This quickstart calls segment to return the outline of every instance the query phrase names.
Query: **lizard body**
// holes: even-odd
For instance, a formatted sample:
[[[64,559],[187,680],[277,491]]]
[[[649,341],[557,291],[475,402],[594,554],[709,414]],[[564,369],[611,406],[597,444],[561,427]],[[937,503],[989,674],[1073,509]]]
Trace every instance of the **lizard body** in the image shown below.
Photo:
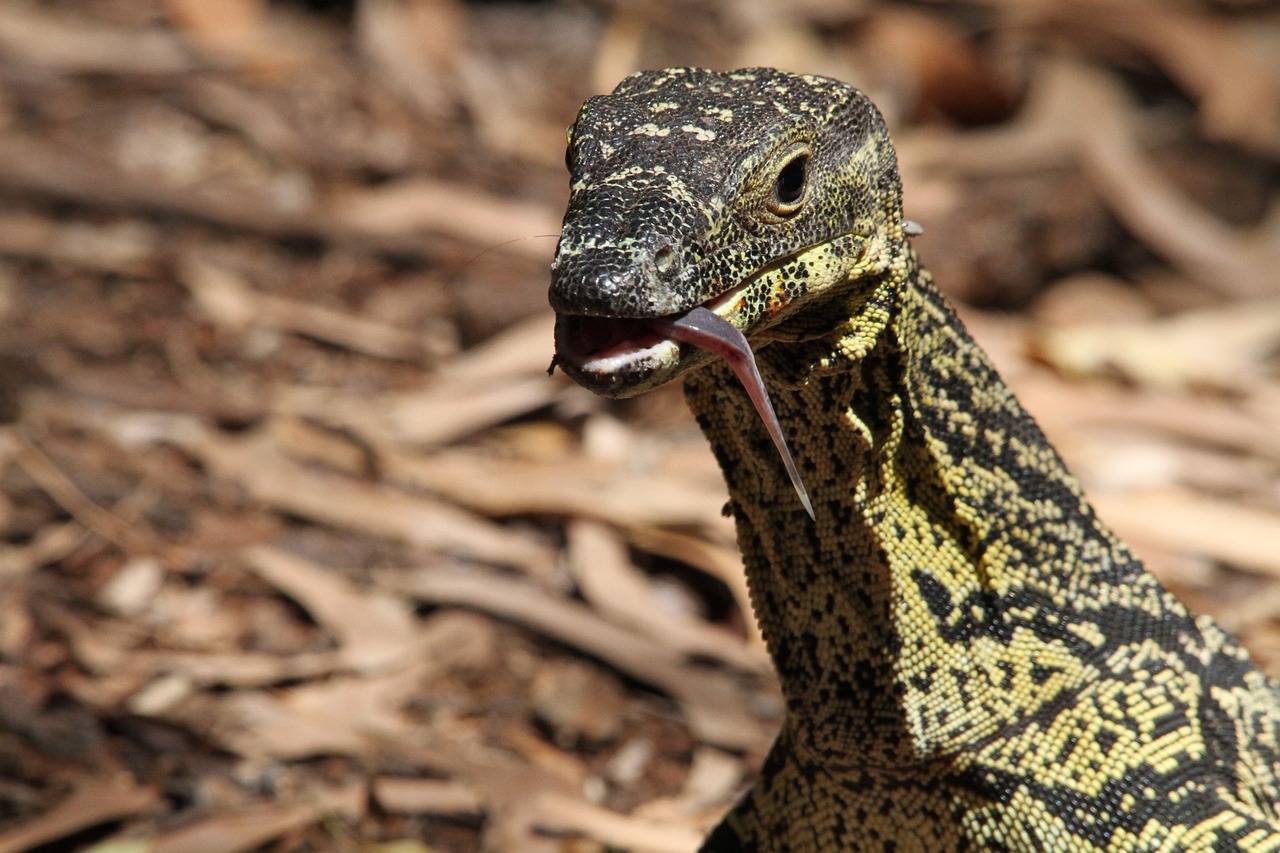
[[[896,161],[882,119],[864,94],[835,81],[756,68],[724,74],[694,68],[630,76],[612,95],[587,101],[570,133],[571,200],[553,270],[551,300],[557,311],[557,363],[585,387],[615,396],[631,395],[683,374],[687,398],[724,472],[756,613],[788,703],[785,723],[755,785],[710,836],[703,850],[1280,851],[1280,690],[1219,627],[1186,611],[1096,517],[1073,477],[922,270],[904,232]],[[673,320],[702,307],[745,332],[814,507],[809,518],[751,399],[726,365],[665,335]]]

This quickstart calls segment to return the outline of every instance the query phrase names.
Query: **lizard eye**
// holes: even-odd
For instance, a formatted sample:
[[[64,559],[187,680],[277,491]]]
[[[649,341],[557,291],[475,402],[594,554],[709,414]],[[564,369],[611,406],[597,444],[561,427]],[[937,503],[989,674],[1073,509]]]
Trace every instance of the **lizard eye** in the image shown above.
[[[809,155],[808,151],[801,151],[791,158],[779,171],[769,206],[770,211],[776,215],[787,216],[795,213],[800,208],[805,196]]]
[[[567,170],[572,174],[573,168],[573,148],[572,144],[566,145],[565,156],[565,165]]]

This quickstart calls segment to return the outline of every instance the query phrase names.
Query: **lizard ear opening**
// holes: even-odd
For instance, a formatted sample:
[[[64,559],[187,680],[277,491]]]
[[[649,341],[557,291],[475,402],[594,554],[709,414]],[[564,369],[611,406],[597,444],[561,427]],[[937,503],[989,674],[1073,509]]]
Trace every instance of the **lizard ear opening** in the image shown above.
[[[806,194],[808,173],[809,151],[803,148],[793,154],[778,172],[772,195],[767,205],[771,213],[783,217],[792,215],[798,211],[802,205]]]

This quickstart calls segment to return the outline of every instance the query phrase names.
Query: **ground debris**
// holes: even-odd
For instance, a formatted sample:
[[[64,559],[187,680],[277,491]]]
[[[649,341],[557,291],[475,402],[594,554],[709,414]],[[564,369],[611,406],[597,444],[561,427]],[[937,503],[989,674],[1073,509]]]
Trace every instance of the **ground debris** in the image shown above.
[[[1238,633],[1268,671],[1280,675],[1280,31],[1266,3],[1059,2],[754,4],[751,14],[724,2],[518,4],[423,0],[310,3],[87,0],[0,4],[0,519],[0,850],[457,853],[465,851],[693,850],[760,761],[781,718],[780,698],[753,620],[716,467],[674,390],[609,404],[546,372],[553,348],[546,278],[564,204],[563,133],[581,101],[639,67],[779,65],[854,81],[882,106],[897,139],[915,241],[943,287],[969,304],[964,317],[1088,488],[1102,514],[1176,592]]]

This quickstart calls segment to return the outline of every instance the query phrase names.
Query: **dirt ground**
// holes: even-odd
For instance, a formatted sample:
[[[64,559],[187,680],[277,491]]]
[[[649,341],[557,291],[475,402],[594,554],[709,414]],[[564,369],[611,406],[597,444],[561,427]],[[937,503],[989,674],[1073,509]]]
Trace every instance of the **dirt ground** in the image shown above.
[[[451,0],[4,0],[0,15],[0,853],[92,850],[96,853],[688,851],[750,780],[780,720],[778,692],[751,617],[720,476],[675,387],[626,403],[605,402],[546,372],[552,349],[546,275],[567,193],[563,133],[581,101],[640,67],[767,65],[840,77],[869,91],[896,132],[910,218],[922,224],[921,253],[1109,520],[1179,595],[1236,631],[1266,669],[1280,676],[1280,6],[1260,0],[1100,0],[949,2],[702,0],[486,2]]]

